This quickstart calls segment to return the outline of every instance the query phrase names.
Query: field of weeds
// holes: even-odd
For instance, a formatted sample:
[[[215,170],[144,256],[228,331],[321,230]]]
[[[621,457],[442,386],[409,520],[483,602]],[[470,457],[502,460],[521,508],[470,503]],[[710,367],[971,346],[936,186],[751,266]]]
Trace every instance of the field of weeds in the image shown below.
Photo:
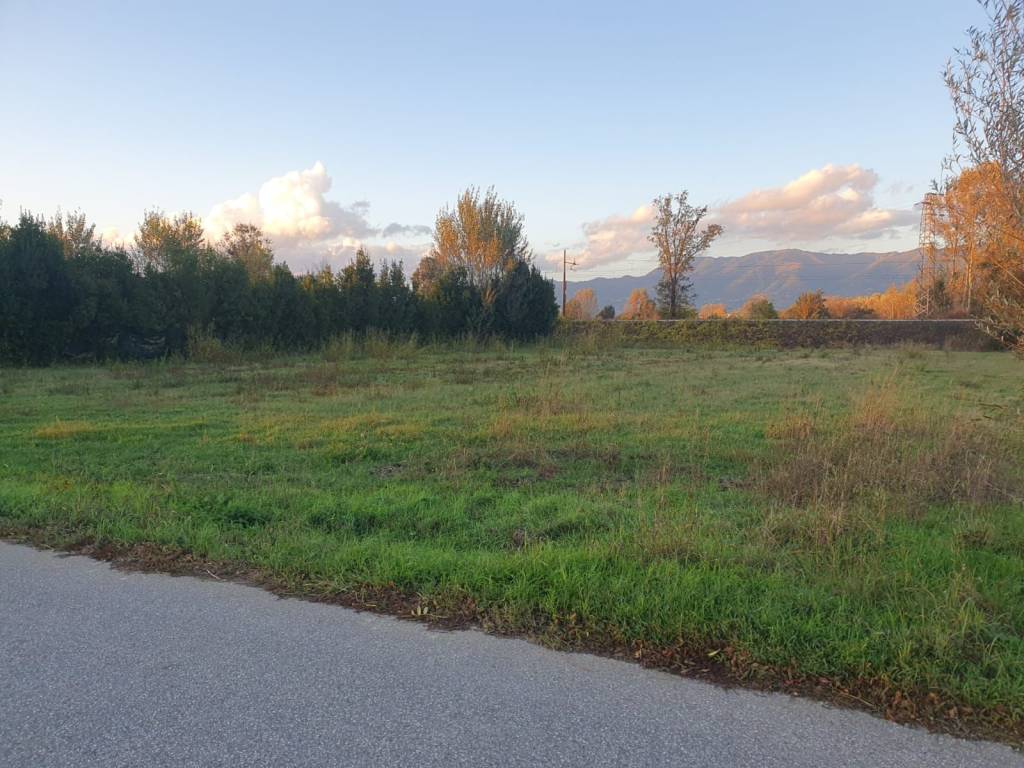
[[[996,734],[1020,741],[1024,730],[1024,370],[1010,355],[917,349],[731,352],[573,347],[428,349],[379,343],[371,348],[348,344],[317,358],[0,370],[0,534],[170,566],[189,562],[197,572],[246,574],[277,590],[454,624],[477,623],[493,631],[527,634],[558,645],[619,654],[682,672],[810,693],[960,732]]]

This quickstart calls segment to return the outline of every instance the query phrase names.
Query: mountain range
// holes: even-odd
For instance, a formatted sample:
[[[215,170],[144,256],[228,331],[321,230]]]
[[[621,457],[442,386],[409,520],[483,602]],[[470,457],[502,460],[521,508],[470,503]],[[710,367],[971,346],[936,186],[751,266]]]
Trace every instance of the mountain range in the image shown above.
[[[893,285],[903,285],[917,276],[920,254],[918,249],[900,252],[824,253],[793,249],[756,252],[738,257],[697,257],[692,274],[696,307],[706,304],[725,304],[729,311],[737,309],[754,294],[766,295],[780,310],[791,305],[802,292],[820,290],[831,296],[857,296],[881,292]],[[653,299],[661,270],[657,268],[644,275],[589,279],[568,282],[568,297],[585,288],[594,289],[600,307],[611,305],[620,313],[632,291],[638,288],[646,289]]]

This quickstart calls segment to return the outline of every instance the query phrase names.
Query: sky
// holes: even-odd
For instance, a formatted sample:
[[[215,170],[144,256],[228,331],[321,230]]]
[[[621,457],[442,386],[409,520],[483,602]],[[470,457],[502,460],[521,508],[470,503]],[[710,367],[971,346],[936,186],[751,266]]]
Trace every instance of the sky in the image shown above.
[[[984,16],[974,0],[900,0],[736,2],[380,2],[51,2],[0,0],[0,218],[81,209],[109,242],[128,241],[146,209],[193,211],[213,238],[239,220],[260,224],[294,271],[347,262],[361,243],[375,259],[401,259],[411,268],[428,248],[435,215],[469,185],[491,187],[522,210],[537,263],[550,274],[560,273],[562,248],[578,262],[575,278],[646,273],[657,261],[646,241],[653,197],[683,190],[726,230],[708,255],[725,257],[788,246],[835,252],[892,251],[916,246],[919,202],[951,149],[953,116],[941,75],[944,63]]]

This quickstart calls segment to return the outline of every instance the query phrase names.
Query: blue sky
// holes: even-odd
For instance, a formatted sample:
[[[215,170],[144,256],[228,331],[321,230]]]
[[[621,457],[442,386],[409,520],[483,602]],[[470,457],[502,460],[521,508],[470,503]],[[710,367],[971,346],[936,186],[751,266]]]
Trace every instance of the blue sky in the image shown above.
[[[728,232],[711,253],[727,257],[760,248],[795,246],[844,251],[892,250],[916,244],[913,206],[938,174],[951,142],[952,116],[940,69],[969,26],[983,20],[974,0],[864,0],[860,2],[606,3],[254,3],[45,3],[0,0],[0,64],[4,85],[0,108],[0,215],[11,220],[21,208],[43,213],[80,207],[111,239],[129,234],[147,207],[194,211],[209,220],[211,232],[248,216],[272,231],[280,253],[298,270],[323,261],[345,262],[360,241],[379,257],[390,254],[412,263],[430,240],[422,228],[467,184],[491,185],[521,207],[540,263],[565,246],[589,267],[580,276],[646,272],[654,263],[643,243],[646,205],[655,194],[687,188],[693,202],[709,204]]]

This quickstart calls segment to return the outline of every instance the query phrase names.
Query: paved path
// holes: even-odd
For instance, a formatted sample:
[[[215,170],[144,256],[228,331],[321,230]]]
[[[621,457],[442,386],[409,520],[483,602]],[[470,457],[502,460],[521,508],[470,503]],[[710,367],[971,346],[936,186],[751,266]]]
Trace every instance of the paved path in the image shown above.
[[[419,625],[330,606],[281,599],[260,590],[230,583],[115,571],[103,563],[0,543],[0,767],[9,768],[56,766],[352,766],[717,766],[729,767],[916,766],[1024,766],[1024,756],[998,745],[962,742],[786,696],[730,691],[612,660],[550,651],[523,641],[494,638],[478,632],[438,632]]]

